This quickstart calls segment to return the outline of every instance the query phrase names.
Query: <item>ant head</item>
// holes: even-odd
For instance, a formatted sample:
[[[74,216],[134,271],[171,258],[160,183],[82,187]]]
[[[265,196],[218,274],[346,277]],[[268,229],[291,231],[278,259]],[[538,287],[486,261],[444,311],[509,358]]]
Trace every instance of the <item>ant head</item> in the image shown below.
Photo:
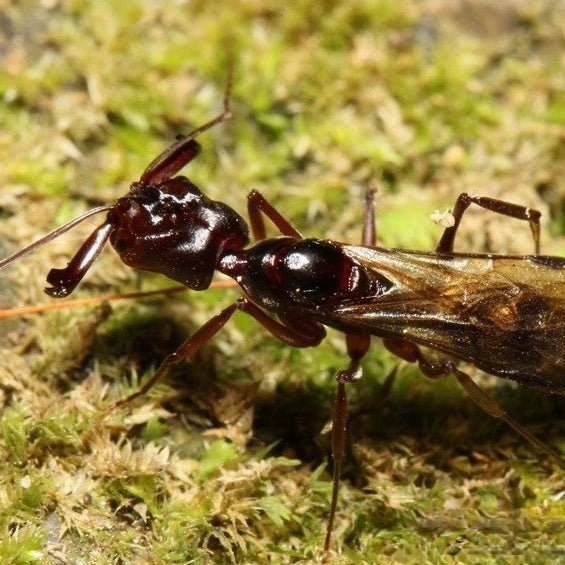
[[[64,297],[71,293],[97,258],[108,238],[126,264],[137,269],[158,272],[195,290],[202,290],[208,288],[221,255],[225,251],[237,251],[249,243],[248,227],[242,217],[227,205],[210,199],[185,177],[168,178],[157,184],[147,184],[142,181],[133,184],[127,197],[119,199],[115,205],[97,208],[86,213],[9,257],[0,261],[1,268],[57,237],[91,216],[108,210],[107,220],[92,232],[64,269],[53,268],[48,274],[47,281],[51,286],[45,289],[46,293],[54,297]]]
[[[144,171],[139,181],[133,184],[129,194],[112,206],[103,206],[86,213],[10,256],[0,260],[0,269],[59,236],[94,214],[108,211],[107,220],[90,235],[64,269],[50,269],[46,280],[51,286],[44,290],[53,297],[64,297],[71,293],[82,279],[109,239],[125,263],[135,268],[161,273],[198,291],[207,288],[222,252],[242,249],[249,241],[248,229],[243,219],[227,205],[209,199],[185,177],[172,177],[200,153],[200,146],[194,139],[216,125],[230,118],[229,102],[231,69],[224,98],[224,109],[218,116],[175,142],[152,161]]]
[[[242,249],[249,241],[248,227],[242,217],[225,204],[210,199],[185,177],[181,176],[167,179],[157,185],[147,185],[142,182],[133,184],[129,195],[120,199],[108,214],[108,222],[112,227],[109,238],[111,243],[125,263],[134,268],[160,273],[197,291],[208,288],[222,252]]]

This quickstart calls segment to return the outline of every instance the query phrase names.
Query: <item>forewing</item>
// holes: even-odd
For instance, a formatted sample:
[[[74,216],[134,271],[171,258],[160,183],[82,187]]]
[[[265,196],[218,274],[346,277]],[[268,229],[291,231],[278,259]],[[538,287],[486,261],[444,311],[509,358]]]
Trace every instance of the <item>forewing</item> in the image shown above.
[[[393,284],[390,291],[383,295],[366,297],[359,301],[343,301],[324,316],[327,324],[346,329],[345,326],[383,337],[391,337],[411,341],[472,363],[490,373],[565,394],[565,261],[559,258],[538,256],[514,257],[479,255],[421,253],[344,245],[344,252],[377,276],[386,276]]]

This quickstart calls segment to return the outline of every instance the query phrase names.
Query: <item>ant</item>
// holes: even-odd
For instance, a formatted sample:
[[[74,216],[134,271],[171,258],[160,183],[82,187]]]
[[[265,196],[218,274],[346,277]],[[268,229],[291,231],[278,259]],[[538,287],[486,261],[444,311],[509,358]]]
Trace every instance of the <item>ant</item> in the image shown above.
[[[47,274],[47,295],[64,298],[74,290],[109,240],[123,261],[133,268],[160,273],[195,291],[209,289],[215,270],[236,280],[244,295],[212,318],[168,356],[144,385],[130,396],[111,405],[115,409],[145,394],[174,364],[190,359],[223,327],[238,309],[252,317],[277,339],[292,347],[315,347],[325,338],[327,325],[345,333],[349,364],[336,375],[337,387],[332,432],[333,482],[331,503],[323,550],[323,561],[328,559],[346,443],[347,409],[346,385],[362,377],[361,361],[369,348],[371,335],[382,338],[384,346],[405,361],[416,362],[424,375],[433,379],[453,374],[474,402],[493,417],[503,420],[533,445],[565,466],[562,459],[500,408],[457,364],[464,360],[493,375],[558,394],[565,394],[565,259],[539,255],[540,212],[500,200],[461,193],[453,210],[453,225],[446,228],[434,252],[421,252],[377,247],[372,189],[367,191],[361,246],[302,236],[256,189],[247,198],[249,224],[227,204],[209,199],[189,178],[175,175],[201,152],[196,138],[214,126],[231,118],[230,102],[231,72],[221,114],[167,147],[130,187],[129,193],[114,204],[93,209],[0,262],[0,269],[67,231],[93,215],[106,212],[106,220],[92,232],[64,269],[54,268]],[[535,243],[535,255],[520,256],[454,253],[454,240],[463,215],[471,204],[529,223]],[[280,231],[280,237],[266,238],[265,217]],[[430,348],[445,356],[440,360],[430,360],[420,347]],[[255,243],[250,246],[250,231]]]

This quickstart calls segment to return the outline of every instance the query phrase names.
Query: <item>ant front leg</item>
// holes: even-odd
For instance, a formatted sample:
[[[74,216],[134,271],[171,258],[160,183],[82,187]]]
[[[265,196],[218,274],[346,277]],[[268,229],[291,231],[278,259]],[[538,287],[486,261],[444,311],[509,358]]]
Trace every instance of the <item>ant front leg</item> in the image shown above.
[[[191,336],[176,350],[167,356],[147,382],[137,391],[124,399],[117,402],[110,406],[109,411],[128,403],[146,394],[167,372],[169,368],[173,365],[183,361],[192,359],[198,350],[212,339],[217,332],[225,325],[238,308],[238,304],[236,303],[226,308],[207,322]]]
[[[472,203],[490,211],[503,215],[522,220],[528,221],[535,245],[535,255],[539,254],[540,250],[540,221],[541,213],[537,210],[496,199],[488,197],[475,197],[465,193],[459,195],[452,212],[454,220],[454,225],[450,227],[446,228],[436,248],[436,252],[441,253],[449,253],[453,252],[454,246],[454,240],[463,215],[467,209]]]
[[[146,394],[166,373],[172,365],[192,359],[198,350],[208,343],[229,320],[237,309],[250,315],[278,339],[284,343],[296,347],[309,347],[318,345],[325,336],[325,329],[320,324],[302,325],[295,329],[291,326],[277,322],[246,298],[241,298],[235,303],[226,308],[207,322],[191,336],[175,351],[169,355],[165,359],[146,383],[137,391],[126,398],[117,402],[111,406],[110,410],[126,404]]]
[[[302,239],[302,235],[272,206],[260,192],[256,190],[252,190],[248,196],[248,214],[254,239],[258,241],[265,239],[266,235],[266,230],[263,214],[271,220],[283,235],[298,239]]]
[[[275,337],[285,344],[295,347],[301,348],[317,346],[326,336],[326,332],[323,326],[316,322],[310,322],[306,320],[296,319],[290,316],[280,316],[282,323],[274,319],[247,298],[240,298],[237,303],[238,308],[252,317],[266,329]]]

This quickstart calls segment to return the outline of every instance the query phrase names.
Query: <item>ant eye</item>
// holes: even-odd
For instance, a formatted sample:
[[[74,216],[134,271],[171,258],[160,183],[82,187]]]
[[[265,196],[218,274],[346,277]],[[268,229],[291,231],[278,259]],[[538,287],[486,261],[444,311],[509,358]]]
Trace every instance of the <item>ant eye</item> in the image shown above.
[[[114,240],[112,243],[115,249],[118,253],[122,253],[123,252],[127,249],[128,245],[126,240],[125,239],[120,237],[120,238]]]

